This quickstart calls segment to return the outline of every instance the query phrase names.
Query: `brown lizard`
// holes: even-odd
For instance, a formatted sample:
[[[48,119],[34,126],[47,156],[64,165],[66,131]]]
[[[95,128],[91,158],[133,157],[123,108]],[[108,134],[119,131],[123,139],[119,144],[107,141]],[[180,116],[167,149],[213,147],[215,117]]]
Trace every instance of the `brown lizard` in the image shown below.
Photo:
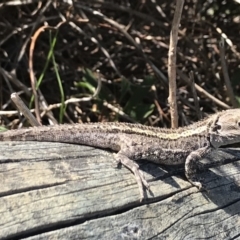
[[[77,124],[68,124],[49,126],[44,126],[22,129],[5,131],[0,133],[0,141],[39,141],[56,142],[80,144],[115,150],[114,158],[128,168],[134,173],[140,191],[141,199],[144,199],[144,194],[143,187],[150,188],[135,160],[144,159],[151,161],[158,164],[173,165],[185,164],[185,174],[189,182],[200,189],[202,185],[197,178],[195,173],[200,166],[199,160],[210,151],[216,148],[234,143],[240,142],[240,109],[232,109],[217,113],[201,121],[192,124],[188,126],[176,129],[169,129],[145,126],[140,124],[120,123],[99,123]]]

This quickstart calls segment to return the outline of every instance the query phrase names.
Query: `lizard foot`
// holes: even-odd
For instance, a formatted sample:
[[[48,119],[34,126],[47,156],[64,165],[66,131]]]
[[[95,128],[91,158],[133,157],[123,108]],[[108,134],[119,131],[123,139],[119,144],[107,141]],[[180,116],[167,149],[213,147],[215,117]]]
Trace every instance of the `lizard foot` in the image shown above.
[[[191,177],[187,176],[188,181],[194,186],[198,188],[199,191],[207,191],[208,192],[205,186],[200,182],[196,180],[200,180],[195,178],[197,177],[192,178],[194,177],[189,178]]]
[[[140,194],[140,200],[141,202],[144,198],[144,190],[143,192],[144,187],[149,190],[150,188],[150,187],[148,183],[144,177],[142,172],[139,168],[138,164],[134,162],[134,161],[130,159],[125,155],[121,153],[116,153],[118,154],[114,154],[114,158],[123,165],[129,169],[134,173],[136,181],[137,182]]]
[[[204,189],[203,188],[202,183],[195,181],[188,181],[194,186],[195,186],[200,190]]]

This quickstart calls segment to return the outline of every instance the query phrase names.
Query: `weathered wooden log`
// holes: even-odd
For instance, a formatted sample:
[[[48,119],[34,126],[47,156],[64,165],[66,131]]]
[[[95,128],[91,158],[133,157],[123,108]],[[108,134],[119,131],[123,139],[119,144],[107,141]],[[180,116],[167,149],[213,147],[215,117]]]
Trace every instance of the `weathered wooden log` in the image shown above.
[[[0,142],[0,239],[129,239],[194,239],[199,238],[230,239],[240,235],[240,219],[239,215],[240,203],[240,162],[237,161],[207,170],[200,174],[206,187],[207,192],[200,192],[185,179],[183,169],[176,171],[176,166],[167,168],[146,162],[141,163],[141,168],[151,185],[151,193],[146,192],[146,198],[143,202],[139,201],[139,191],[133,174],[124,167],[119,169],[110,152],[90,147],[71,144],[30,142]],[[240,149],[214,151],[207,159],[215,160],[228,159],[232,161],[240,159]]]

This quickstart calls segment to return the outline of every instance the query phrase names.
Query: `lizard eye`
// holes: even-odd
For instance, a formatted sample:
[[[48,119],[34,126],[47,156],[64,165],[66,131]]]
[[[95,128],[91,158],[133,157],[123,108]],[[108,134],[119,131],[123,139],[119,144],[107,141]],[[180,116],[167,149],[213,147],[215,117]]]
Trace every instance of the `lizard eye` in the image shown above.
[[[238,124],[238,127],[240,127],[240,122],[236,123]]]
[[[216,132],[221,129],[221,125],[215,125],[212,130]],[[238,123],[240,124],[240,122]],[[240,125],[239,125],[239,126],[240,126]]]

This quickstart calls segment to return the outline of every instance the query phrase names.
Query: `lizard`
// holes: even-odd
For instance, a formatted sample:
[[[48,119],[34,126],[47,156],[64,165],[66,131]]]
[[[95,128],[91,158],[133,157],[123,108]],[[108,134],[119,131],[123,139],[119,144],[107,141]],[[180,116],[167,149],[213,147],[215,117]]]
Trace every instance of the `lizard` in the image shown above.
[[[87,145],[100,148],[105,148],[113,150],[115,160],[131,170],[135,176],[140,193],[141,200],[144,200],[144,188],[149,189],[149,185],[138,165],[136,160],[143,159],[159,164],[168,165],[177,165],[184,164],[185,174],[188,181],[199,189],[202,189],[202,185],[197,176],[196,172],[201,167],[200,159],[213,150],[222,146],[240,142],[240,109],[230,109],[213,114],[204,119],[184,127],[175,129],[171,129],[147,126],[133,123],[126,123],[108,122],[104,123],[66,124],[47,126],[42,126],[11,130],[0,132],[0,141],[40,141],[69,143]]]

